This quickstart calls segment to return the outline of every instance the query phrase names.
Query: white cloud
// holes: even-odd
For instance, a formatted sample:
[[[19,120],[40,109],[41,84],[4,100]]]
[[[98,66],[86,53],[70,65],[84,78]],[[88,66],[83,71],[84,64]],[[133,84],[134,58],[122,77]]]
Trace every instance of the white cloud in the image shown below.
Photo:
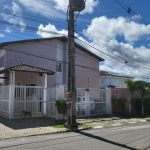
[[[5,35],[0,33],[0,37],[5,37],[3,36]]]
[[[20,14],[22,11],[18,4],[14,2],[12,2],[12,10],[14,14],[19,12]]]
[[[68,31],[63,29],[64,30],[60,30],[60,31],[56,29],[57,28],[53,25],[49,23],[49,24],[45,26],[45,27],[41,24],[38,28],[37,34],[42,37],[45,38],[49,37],[64,36],[68,34]],[[53,34],[54,32],[57,33],[59,34]]]
[[[4,5],[5,11],[7,12],[8,10],[8,14],[12,11],[12,12],[11,14],[13,15],[18,14],[21,16],[22,12],[22,10],[20,6],[15,2],[12,2],[11,5]],[[18,17],[16,17],[9,15],[8,16],[6,12],[6,14],[1,13],[3,14],[0,14],[6,22],[12,23],[13,24],[26,25],[23,19]],[[16,27],[11,25],[11,27],[6,25],[5,26],[4,32],[5,30],[5,32],[9,32],[10,33],[12,28]],[[23,28],[19,29],[22,31],[25,29]]]
[[[146,35],[150,35],[150,30],[143,25],[140,24],[133,21],[129,21],[128,19],[123,17],[113,18],[110,19],[104,16],[103,16],[98,18],[98,17],[93,19],[90,26],[89,26],[87,30],[83,31],[85,32],[83,33],[91,38],[93,37],[86,34],[90,34],[95,35],[94,36],[93,41],[94,39],[94,38],[108,40],[107,36],[111,38],[111,39],[115,39],[118,36],[124,36],[125,40],[129,42],[133,42],[138,40],[141,37]],[[93,28],[95,28],[99,31],[97,31]],[[105,34],[103,35],[101,33]]]
[[[26,9],[33,12],[38,13],[44,16],[49,17],[65,18],[66,13],[65,15],[59,12],[54,7],[55,4],[53,0],[37,0],[39,1],[35,0],[18,0],[19,3],[23,5]]]
[[[6,27],[6,29],[4,31],[8,33],[9,33],[13,32],[9,29],[11,28]]]
[[[99,0],[87,0],[86,2],[86,6],[82,13],[83,14],[89,13],[89,14],[93,13],[94,9],[95,6],[96,8],[97,4],[98,6]],[[62,11],[65,12],[67,11],[67,6],[68,8],[69,0],[67,4],[66,1],[67,0],[54,0],[56,4],[55,6],[56,8],[57,9]]]
[[[90,14],[94,12],[94,7],[95,7],[99,4],[99,0],[87,0],[86,3],[86,4],[85,10],[83,10],[82,14],[89,13]]]
[[[65,1],[67,0],[38,0],[39,1],[35,0],[18,0],[18,2],[22,4],[27,9],[33,12],[39,13],[45,16],[50,17],[65,18],[66,16],[67,8],[69,4],[69,0]],[[82,14],[90,13],[90,14],[94,11],[94,7],[98,6],[99,0],[87,0],[86,3],[86,7],[84,11],[83,10]],[[62,13],[63,12],[65,13]]]

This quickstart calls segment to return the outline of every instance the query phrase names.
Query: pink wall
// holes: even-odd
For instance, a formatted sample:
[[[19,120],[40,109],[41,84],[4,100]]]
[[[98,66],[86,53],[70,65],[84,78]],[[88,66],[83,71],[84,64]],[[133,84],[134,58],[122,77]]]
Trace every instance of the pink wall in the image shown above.
[[[123,89],[121,88],[111,88],[111,98],[114,97],[115,97],[115,89],[117,89],[119,94],[119,98],[122,98],[123,96]]]
[[[5,47],[8,49],[10,49],[21,52],[25,52],[31,54],[33,54],[31,55],[27,55],[25,54],[12,51],[6,51],[6,59],[7,59],[6,63],[6,67],[14,65],[18,65],[19,64],[24,63],[28,65],[32,65],[36,67],[40,67],[46,69],[52,70],[52,71],[56,72],[56,55],[57,51],[56,44],[57,40],[52,40],[54,41],[45,40],[47,41],[36,42],[32,42],[20,43],[12,44]],[[49,75],[48,78],[48,86],[56,86],[56,76],[55,74],[53,75]],[[41,57],[37,57],[33,56],[32,55],[37,55]],[[39,58],[42,57],[44,58]],[[42,78],[41,81],[42,83]],[[44,44],[41,44],[42,43]],[[55,61],[52,61],[53,60]]]
[[[6,45],[6,49],[16,50],[14,51],[10,51],[6,50],[6,63],[5,65],[6,67],[23,63],[51,70],[55,72],[56,72],[57,46],[57,40],[44,40],[46,41],[36,42],[30,42],[11,44],[7,46]],[[99,88],[99,62],[96,58],[91,56],[85,52],[77,48],[76,49],[75,60],[76,58],[75,64],[78,65],[86,66],[88,68],[84,68],[80,66],[76,66],[76,87],[79,88],[87,88],[88,86],[88,78],[89,78],[90,85],[91,83],[90,88]],[[52,87],[56,86],[56,74],[55,74],[51,76],[49,74],[48,78],[48,87]],[[63,81],[67,86],[68,68],[68,64],[64,63],[63,66],[64,72]],[[64,42],[64,54],[63,52],[64,62],[67,62],[68,62],[68,46],[67,42]],[[29,55],[27,55],[22,53],[14,52],[16,51],[23,52],[33,54]],[[43,57],[45,58],[41,58],[33,56],[31,55],[33,55],[37,55]],[[42,85],[42,79],[40,76],[40,82]],[[93,67],[93,70],[89,69]],[[42,44],[39,43],[44,43]]]
[[[78,48],[77,49],[76,47],[75,52],[76,50],[75,59],[76,68],[75,66],[76,71],[75,69],[76,75],[76,87],[79,88],[87,88],[88,86],[88,79],[89,77],[90,87],[91,88],[99,88],[99,60],[98,60],[95,58],[91,56],[85,52],[84,52]],[[67,81],[68,73],[67,69],[66,70],[66,74],[64,76],[66,77],[66,81],[65,84],[67,84]],[[68,50],[66,50],[65,54],[66,56],[65,55],[66,63],[68,58],[67,56]],[[69,65],[65,64],[65,68],[67,68],[69,67],[67,66]],[[65,46],[66,48],[64,49],[67,49],[67,43]],[[93,70],[89,69],[92,68],[93,68]],[[85,66],[85,67],[81,67],[81,66]],[[86,66],[88,68],[85,68]]]

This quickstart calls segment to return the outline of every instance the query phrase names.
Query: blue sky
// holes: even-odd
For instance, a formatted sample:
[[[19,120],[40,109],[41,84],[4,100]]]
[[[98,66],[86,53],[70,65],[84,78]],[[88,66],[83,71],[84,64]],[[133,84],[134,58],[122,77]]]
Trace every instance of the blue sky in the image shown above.
[[[149,78],[150,70],[149,72],[150,62],[149,58],[150,54],[150,22],[149,11],[150,0],[131,0],[87,0],[85,10],[80,14],[76,23],[76,36],[82,41],[76,40],[81,44],[101,57],[106,60],[100,64],[100,69],[103,70],[115,72],[131,76],[131,75],[138,79],[142,79],[147,81],[147,78]],[[57,36],[51,33],[52,32],[56,32],[60,34],[56,35],[67,35],[67,31],[66,12],[68,4],[68,0],[8,0],[1,0],[0,3],[1,10],[0,15],[1,26],[0,31],[0,42],[3,42],[17,40],[47,37]],[[128,13],[125,9],[128,9],[130,6],[132,15]],[[88,42],[85,44],[81,41]],[[127,64],[123,63],[127,60]],[[119,2],[122,6],[118,5]]]

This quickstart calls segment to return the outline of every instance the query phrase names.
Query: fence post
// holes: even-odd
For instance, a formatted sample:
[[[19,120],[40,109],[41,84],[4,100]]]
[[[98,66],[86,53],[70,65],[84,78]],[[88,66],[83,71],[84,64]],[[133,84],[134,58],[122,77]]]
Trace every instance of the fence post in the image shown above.
[[[14,108],[15,104],[14,99],[15,93],[14,95],[15,91],[15,71],[10,71],[9,75],[10,77],[9,93],[9,119],[13,119],[14,115],[14,110],[15,106]]]
[[[47,97],[47,74],[44,73],[43,76],[43,88],[44,86],[43,93],[43,114],[46,115],[46,111]]]
[[[24,111],[28,111],[26,109],[26,87],[24,87]],[[20,87],[19,86],[19,88],[20,88]]]
[[[89,93],[89,89],[86,89],[85,92],[85,102],[86,104],[84,105],[88,107],[85,107],[85,115],[89,117],[90,117],[90,108],[89,95],[90,97]]]
[[[106,113],[109,114],[107,115],[112,114],[112,109],[111,96],[111,88],[106,88]]]

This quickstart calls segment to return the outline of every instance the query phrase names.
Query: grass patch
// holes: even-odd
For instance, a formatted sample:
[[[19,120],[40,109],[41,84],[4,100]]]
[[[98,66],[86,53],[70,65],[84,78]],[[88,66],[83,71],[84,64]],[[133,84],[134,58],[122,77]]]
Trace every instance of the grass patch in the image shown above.
[[[60,125],[55,125],[52,127],[57,128],[65,128],[64,125],[65,124],[58,124]]]

